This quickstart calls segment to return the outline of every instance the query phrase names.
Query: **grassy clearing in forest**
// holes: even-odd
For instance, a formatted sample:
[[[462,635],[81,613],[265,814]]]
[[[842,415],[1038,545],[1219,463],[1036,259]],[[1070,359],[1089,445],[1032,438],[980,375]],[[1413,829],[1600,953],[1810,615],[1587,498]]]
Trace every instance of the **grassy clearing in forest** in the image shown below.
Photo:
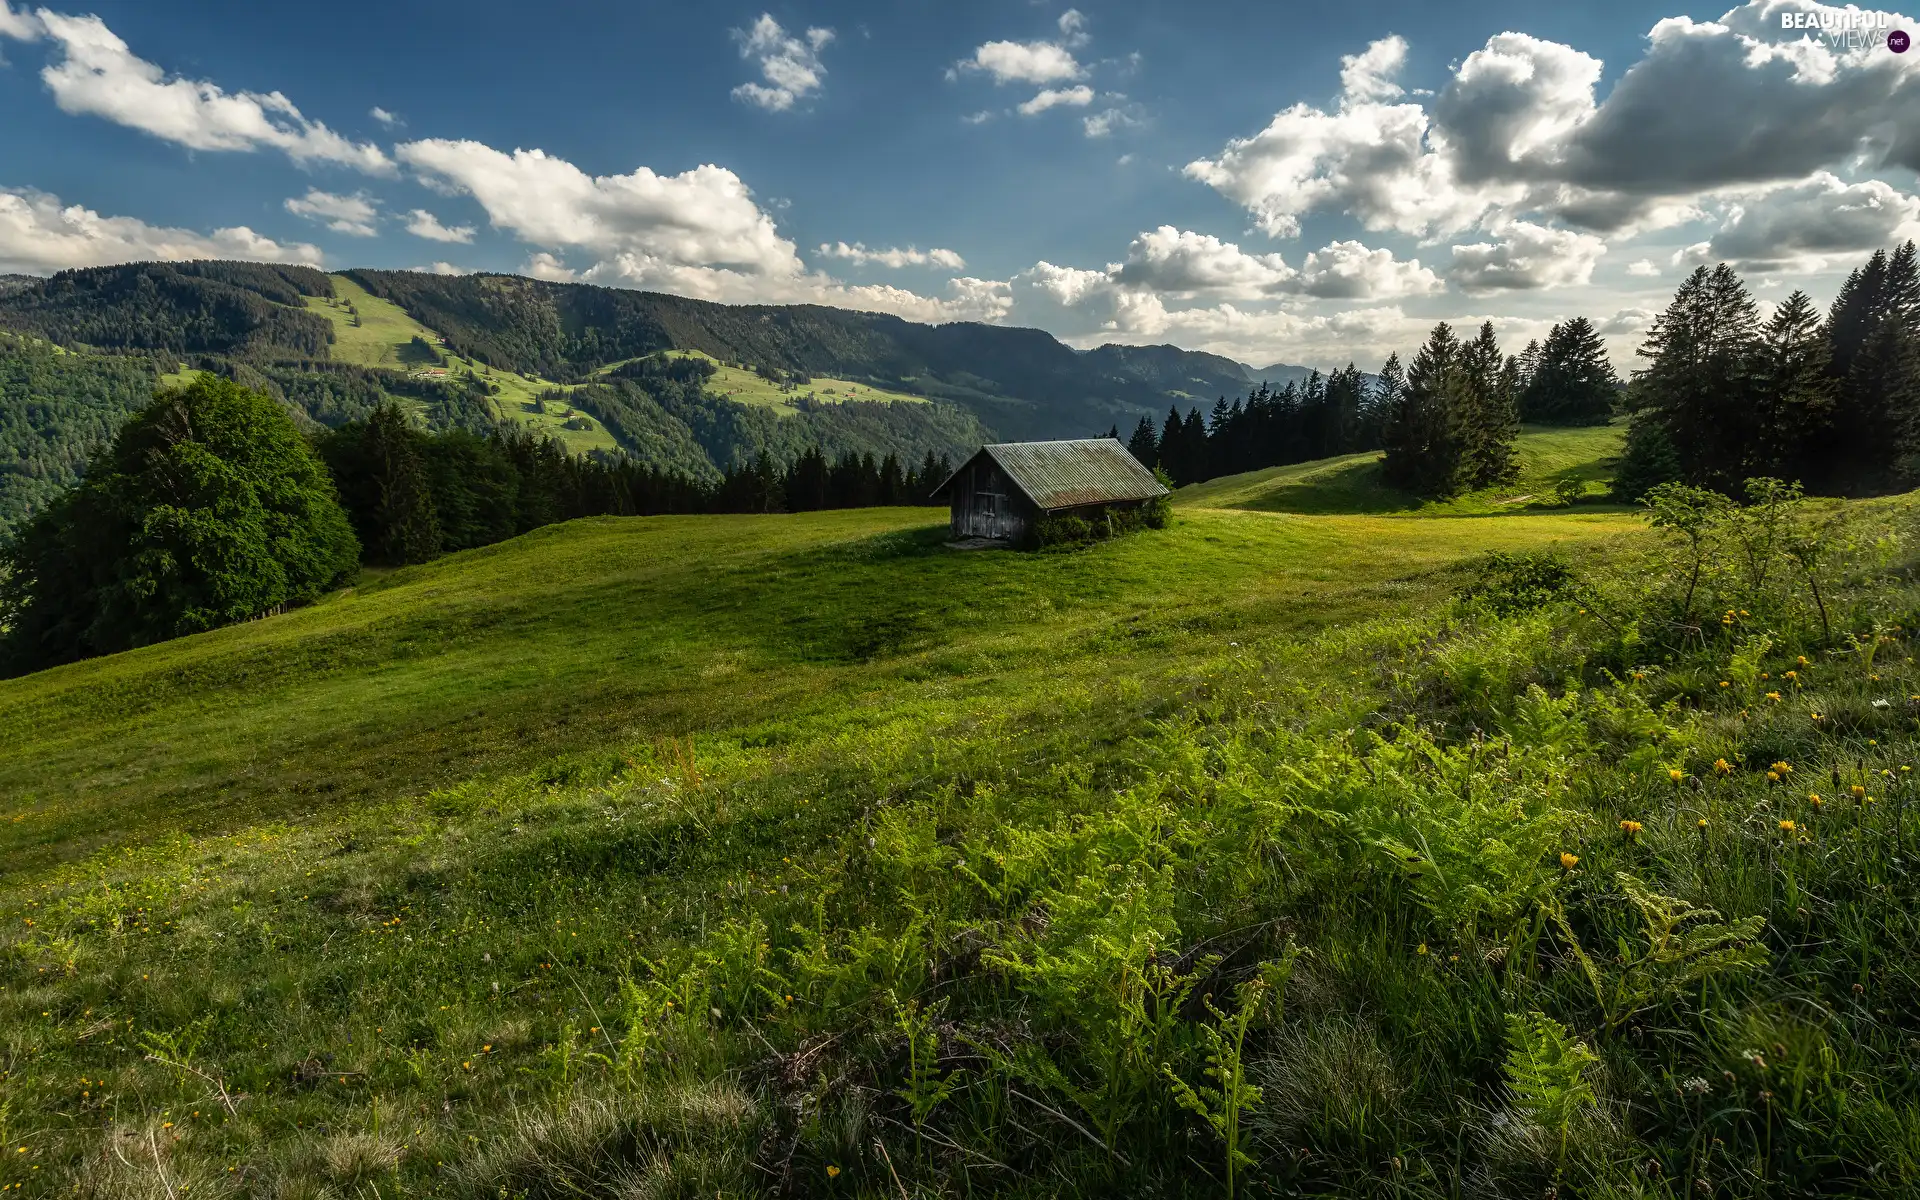
[[[1715,516],[1700,566],[1627,515],[1583,510],[1496,516],[1323,516],[1201,507],[1191,490],[1170,529],[1066,554],[948,553],[924,510],[582,521],[379,578],[320,607],[0,685],[0,719],[28,740],[0,750],[0,1137],[0,1184],[97,1195],[633,1196],[1223,1195],[1388,1196],[1910,1195],[1920,1184],[1920,1081],[1909,1068],[1920,1009],[1917,745],[1909,500],[1781,509],[1776,524]],[[1477,554],[1558,547],[1577,571],[1489,569]],[[1818,603],[1791,554],[1816,531]]]
[[[817,376],[805,385],[782,385],[762,378],[753,370],[735,368],[699,350],[668,351],[671,356],[705,359],[716,367],[716,374],[706,383],[706,391],[715,397],[746,405],[769,408],[782,416],[799,412],[793,401],[807,396],[820,403],[834,403],[850,401],[892,403],[927,403],[927,398],[847,380]]]
[[[1612,462],[1624,445],[1624,428],[1617,426],[1571,428],[1528,427],[1519,443],[1520,477],[1514,484],[1441,501],[1423,501],[1387,487],[1381,480],[1378,453],[1364,453],[1213,479],[1181,492],[1194,503],[1216,507],[1302,513],[1402,513],[1415,516],[1476,515],[1566,508],[1554,493],[1561,482],[1569,479],[1585,486],[1578,503],[1582,512],[1592,506],[1611,507],[1606,493]]]

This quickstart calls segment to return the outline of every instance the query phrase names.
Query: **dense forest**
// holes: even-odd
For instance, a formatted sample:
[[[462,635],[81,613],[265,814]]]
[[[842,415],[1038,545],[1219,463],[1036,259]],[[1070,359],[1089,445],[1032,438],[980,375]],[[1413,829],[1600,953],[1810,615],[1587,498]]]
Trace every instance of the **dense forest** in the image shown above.
[[[1920,449],[1920,270],[1913,242],[1890,253],[1878,252],[1849,276],[1823,320],[1809,297],[1796,290],[1764,320],[1741,278],[1727,265],[1695,270],[1656,321],[1639,353],[1648,361],[1630,385],[1627,402],[1634,415],[1620,479],[1622,493],[1635,498],[1663,481],[1680,480],[1737,496],[1745,480],[1759,475],[1800,481],[1811,491],[1858,496],[1912,485]]]
[[[155,361],[143,356],[110,356],[65,353],[42,341],[0,333],[0,540],[26,515],[42,507],[78,479],[91,455],[109,440],[124,421],[149,401],[158,377]]]
[[[1384,474],[1391,485],[1416,494],[1441,496],[1507,482],[1514,474],[1512,448],[1523,413],[1542,423],[1603,423],[1611,418],[1618,388],[1589,321],[1577,317],[1554,327],[1544,346],[1531,343],[1522,355],[1504,356],[1488,322],[1471,342],[1461,343],[1447,324],[1440,324],[1407,370],[1393,354],[1375,377],[1352,365],[1323,377],[1317,370],[1275,388],[1264,383],[1241,401],[1218,400],[1205,418],[1196,406],[1183,416],[1173,407],[1160,427],[1143,417],[1126,443],[1142,464],[1162,468],[1180,485],[1236,473],[1368,451],[1385,451]]]

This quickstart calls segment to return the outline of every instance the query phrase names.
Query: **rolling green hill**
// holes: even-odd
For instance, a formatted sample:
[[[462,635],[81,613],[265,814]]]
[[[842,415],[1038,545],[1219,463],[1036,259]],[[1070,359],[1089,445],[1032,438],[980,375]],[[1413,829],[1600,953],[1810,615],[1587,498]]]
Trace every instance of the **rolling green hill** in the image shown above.
[[[1876,533],[1912,521],[1911,498],[1793,512],[1789,523],[1831,522],[1820,612],[1778,561],[1762,591],[1715,565],[1698,602],[1728,618],[1706,649],[1661,650],[1663,587],[1687,574],[1633,514],[1595,509],[1305,513],[1278,510],[1275,494],[1315,487],[1318,506],[1367,490],[1311,482],[1355,467],[1332,462],[1182,491],[1172,527],[1065,554],[957,553],[927,510],[583,520],[366,580],[306,610],[0,683],[0,1185],[35,1194],[573,1196],[1217,1194],[1223,1148],[1170,1082],[1245,1068],[1243,1194],[1579,1194],[1635,1194],[1648,1178],[1790,1178],[1809,1192],[1876,1162],[1888,1197],[1920,1181],[1887,1132],[1920,1102],[1906,1074],[1920,885],[1888,851],[1915,834],[1908,702],[1920,681],[1897,619],[1920,604]],[[1533,474],[1598,471],[1605,433],[1527,435]],[[1551,562],[1509,579],[1482,554],[1555,551],[1582,589],[1557,600]],[[1586,1099],[1552,1110],[1514,1100],[1534,1068]],[[1699,1077],[1729,1100],[1710,1108],[1676,1081]]]
[[[1580,505],[1605,504],[1614,461],[1624,447],[1624,429],[1618,426],[1570,428],[1538,427],[1527,429],[1518,443],[1520,477],[1511,485],[1437,501],[1419,499],[1389,487],[1382,481],[1378,453],[1359,454],[1212,479],[1182,491],[1194,503],[1215,507],[1298,513],[1413,513],[1423,515],[1465,515],[1550,509],[1565,506],[1555,491],[1566,480],[1585,486]]]

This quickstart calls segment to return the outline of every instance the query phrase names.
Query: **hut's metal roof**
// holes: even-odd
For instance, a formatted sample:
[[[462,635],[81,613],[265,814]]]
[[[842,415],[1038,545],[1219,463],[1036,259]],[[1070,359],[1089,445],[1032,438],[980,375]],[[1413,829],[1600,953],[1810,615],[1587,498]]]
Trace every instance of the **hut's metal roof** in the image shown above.
[[[982,454],[990,456],[1018,487],[1043,511],[1106,503],[1150,499],[1168,493],[1119,441],[1109,438],[1075,440],[1013,443],[987,445],[955,473],[955,478]],[[953,482],[951,477],[938,491],[943,491]]]

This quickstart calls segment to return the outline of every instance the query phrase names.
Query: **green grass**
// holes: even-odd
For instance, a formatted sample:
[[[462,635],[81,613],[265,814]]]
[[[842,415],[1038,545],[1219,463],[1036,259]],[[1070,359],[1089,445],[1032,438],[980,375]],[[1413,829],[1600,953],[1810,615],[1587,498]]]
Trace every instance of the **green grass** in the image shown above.
[[[742,370],[728,365],[700,351],[668,351],[673,356],[705,359],[716,367],[716,373],[707,384],[708,394],[740,404],[771,409],[781,415],[792,415],[799,411],[793,401],[807,396],[821,404],[851,401],[878,402],[928,403],[925,397],[884,389],[853,381],[816,375],[807,385],[781,385],[765,380],[752,370]]]
[[[1911,1195],[1920,1178],[1920,1087],[1905,1066],[1920,1029],[1920,874],[1904,866],[1920,833],[1909,645],[1917,598],[1879,542],[1836,529],[1823,598],[1842,627],[1892,640],[1818,645],[1813,605],[1787,569],[1745,592],[1731,531],[1696,603],[1731,615],[1669,654],[1664,609],[1688,575],[1627,513],[1593,510],[1305,514],[1229,505],[1189,488],[1170,528],[1064,554],[952,553],[928,510],[585,520],[367,580],[311,609],[0,684],[0,1147],[0,1187],[86,1196],[1221,1195],[1215,1128],[1175,1103],[1166,1070],[1197,1086],[1225,1054],[1263,1093],[1238,1113],[1241,1195],[1668,1196]],[[1583,568],[1580,593],[1538,611],[1455,607],[1482,551],[1552,549]],[[1593,1048],[1598,1067],[1570,1067],[1597,1107],[1553,1106],[1551,1074],[1516,1092],[1506,1014],[1541,1011]],[[1665,895],[1765,924],[1654,955],[1620,872]],[[1831,509],[1866,534],[1909,528],[1912,501]],[[1531,437],[1536,473],[1582,469],[1589,449]],[[1253,1001],[1244,1041],[1208,1033]]]
[[[1513,485],[1439,501],[1421,501],[1389,488],[1381,481],[1378,453],[1367,453],[1219,478],[1181,491],[1193,503],[1217,507],[1300,513],[1359,512],[1421,516],[1493,514],[1556,508],[1555,486],[1564,479],[1578,480],[1588,487],[1580,506],[1605,505],[1605,482],[1611,478],[1611,463],[1624,445],[1624,430],[1617,426],[1582,428],[1528,427],[1519,443],[1521,475]]]
[[[346,275],[335,275],[331,277],[336,293],[334,298],[306,297],[307,310],[326,316],[334,325],[335,341],[329,351],[334,360],[366,367],[408,371],[426,365],[411,345],[416,336],[437,347],[441,345],[440,335],[409,316],[403,309],[389,301],[372,295]],[[354,324],[354,312],[358,312],[359,324]]]

